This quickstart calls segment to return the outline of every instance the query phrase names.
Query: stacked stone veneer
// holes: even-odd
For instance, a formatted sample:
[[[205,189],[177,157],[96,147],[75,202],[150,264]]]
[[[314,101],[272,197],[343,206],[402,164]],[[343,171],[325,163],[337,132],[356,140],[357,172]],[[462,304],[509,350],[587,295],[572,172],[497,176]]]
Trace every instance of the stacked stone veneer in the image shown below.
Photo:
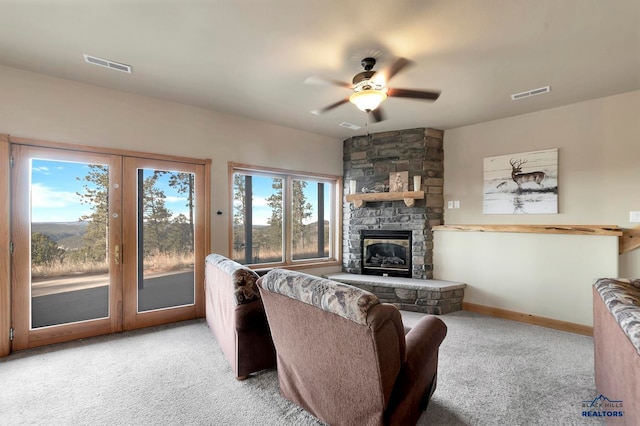
[[[402,310],[439,315],[462,310],[462,302],[464,295],[464,288],[460,288],[453,290],[439,291],[441,290],[432,291],[425,289],[417,289],[395,288],[388,285],[374,285],[361,283],[353,285],[376,294],[382,303],[393,303],[398,309]]]
[[[353,179],[357,180],[357,192],[361,192],[362,188],[377,189],[389,186],[389,176],[390,172],[409,171],[409,189],[413,190],[413,176],[422,175],[422,188],[414,189],[425,191],[425,200],[416,200],[414,207],[407,207],[403,201],[367,202],[364,206],[357,208],[343,200],[343,271],[351,273],[361,273],[361,261],[360,231],[364,229],[373,230],[411,230],[413,243],[412,250],[412,278],[427,279],[433,278],[433,235],[430,227],[442,224],[444,209],[443,186],[443,130],[418,128],[414,129],[386,132],[354,137],[345,140],[343,148],[345,194],[348,194],[349,181]]]

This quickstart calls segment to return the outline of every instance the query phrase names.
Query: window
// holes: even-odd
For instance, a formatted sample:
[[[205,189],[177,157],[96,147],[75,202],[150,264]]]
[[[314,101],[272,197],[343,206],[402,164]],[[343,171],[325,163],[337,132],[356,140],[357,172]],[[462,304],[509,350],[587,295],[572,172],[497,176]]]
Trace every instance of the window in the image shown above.
[[[340,186],[340,177],[270,169],[265,169],[232,163],[229,167],[231,176],[233,209],[232,222],[232,259],[242,264],[255,265],[299,265],[338,260],[338,240],[337,196]]]

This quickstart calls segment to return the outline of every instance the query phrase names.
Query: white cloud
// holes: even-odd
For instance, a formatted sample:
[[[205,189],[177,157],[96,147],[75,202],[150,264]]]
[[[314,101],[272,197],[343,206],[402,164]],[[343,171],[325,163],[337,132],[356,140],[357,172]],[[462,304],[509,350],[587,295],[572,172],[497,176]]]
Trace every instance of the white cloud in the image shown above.
[[[185,197],[171,196],[166,196],[165,200],[170,203],[177,202],[186,202],[187,200],[187,198]]]
[[[257,196],[253,196],[252,203],[253,206],[256,207],[269,207],[268,204],[267,199],[264,197]]]
[[[80,197],[75,192],[61,191],[57,191],[46,186],[41,183],[34,183],[31,187],[31,200],[33,208],[63,208],[72,205],[80,204]]]
[[[41,166],[43,167],[33,167],[32,170],[34,172],[41,173],[45,175],[50,175],[49,170],[49,168],[45,166]]]

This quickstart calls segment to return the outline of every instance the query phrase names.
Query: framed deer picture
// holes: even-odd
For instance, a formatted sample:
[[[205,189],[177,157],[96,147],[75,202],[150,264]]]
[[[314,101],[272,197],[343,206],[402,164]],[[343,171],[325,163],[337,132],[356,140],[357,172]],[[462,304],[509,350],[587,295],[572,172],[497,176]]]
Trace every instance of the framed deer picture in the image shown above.
[[[483,203],[483,214],[558,214],[558,149],[549,149],[545,150],[521,153],[484,158]]]

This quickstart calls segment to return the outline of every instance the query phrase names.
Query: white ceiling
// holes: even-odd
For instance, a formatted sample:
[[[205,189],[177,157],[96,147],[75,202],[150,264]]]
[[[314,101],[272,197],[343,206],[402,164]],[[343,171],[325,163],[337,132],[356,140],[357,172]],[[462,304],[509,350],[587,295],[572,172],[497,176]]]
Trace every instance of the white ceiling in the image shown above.
[[[361,70],[360,61],[365,56],[377,56],[380,69],[398,57],[410,58],[415,63],[391,79],[390,87],[443,91],[436,103],[390,97],[383,105],[387,120],[367,125],[370,132],[422,127],[447,129],[640,89],[640,0],[156,0],[0,0],[0,64],[63,78],[169,100],[344,139],[366,132],[367,115],[348,103],[318,117],[309,112],[349,96],[349,88],[304,84],[306,77],[317,75],[347,82]],[[84,63],[83,53],[133,66],[131,75]],[[550,85],[551,93],[512,102],[510,94]],[[362,126],[357,132],[338,126],[342,121]]]

